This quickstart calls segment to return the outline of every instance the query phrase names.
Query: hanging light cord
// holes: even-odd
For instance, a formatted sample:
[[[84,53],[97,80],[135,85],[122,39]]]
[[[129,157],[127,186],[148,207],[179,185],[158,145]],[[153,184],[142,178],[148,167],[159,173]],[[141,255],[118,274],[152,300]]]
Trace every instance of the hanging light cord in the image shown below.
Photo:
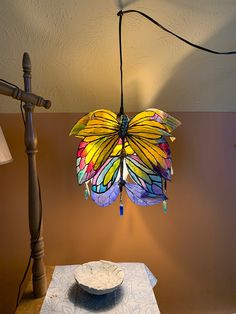
[[[196,44],[182,37],[168,29],[155,20],[153,18],[142,12],[137,10],[126,10],[124,11],[120,10],[117,14],[119,17],[119,41],[120,61],[120,66],[121,86],[121,99],[119,116],[123,114],[124,113],[123,94],[123,68],[122,51],[121,30],[122,18],[124,14],[132,13],[136,13],[141,15],[156,25],[164,31],[172,35],[187,44],[193,47],[204,51],[210,53],[220,55],[231,55],[236,54],[236,51],[218,51],[210,49],[207,48]]]
[[[120,105],[120,109],[119,116],[123,115],[124,113],[123,95],[123,67],[122,50],[122,21],[123,11],[119,11],[117,15],[119,16],[119,43],[120,61],[120,79],[121,89]]]

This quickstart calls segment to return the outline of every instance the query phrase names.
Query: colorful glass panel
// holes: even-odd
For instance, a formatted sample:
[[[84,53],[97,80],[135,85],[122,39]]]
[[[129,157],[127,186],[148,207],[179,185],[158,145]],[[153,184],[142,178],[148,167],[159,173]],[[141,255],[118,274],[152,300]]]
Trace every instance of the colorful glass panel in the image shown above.
[[[91,197],[99,206],[108,206],[120,195],[120,199],[122,204],[122,191],[125,189],[130,199],[135,203],[141,206],[146,206],[156,204],[167,200],[165,188],[167,180],[171,180],[171,173],[172,165],[170,148],[166,138],[173,138],[171,132],[175,130],[181,123],[176,119],[163,111],[156,109],[148,109],[135,115],[130,120],[127,115],[117,115],[109,110],[101,109],[88,113],[79,120],[71,130],[70,134],[82,139],[78,146],[77,157],[77,179],[79,184],[86,183],[86,195],[89,195],[88,184],[91,184]],[[130,175],[126,179],[125,171]],[[133,183],[128,182],[131,179]]]

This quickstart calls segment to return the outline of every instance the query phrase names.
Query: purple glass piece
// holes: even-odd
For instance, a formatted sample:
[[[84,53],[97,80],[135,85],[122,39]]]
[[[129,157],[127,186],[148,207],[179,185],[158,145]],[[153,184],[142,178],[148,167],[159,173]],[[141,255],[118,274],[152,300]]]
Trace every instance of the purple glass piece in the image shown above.
[[[161,186],[161,187],[155,184],[152,184],[152,186],[153,194],[160,195],[163,193],[162,187],[162,183]]]
[[[150,120],[153,120],[158,122],[161,123],[163,122],[163,120],[156,112],[151,118],[150,116]]]
[[[131,183],[126,183],[126,191],[130,199],[136,204],[140,206],[149,206],[157,204],[167,199],[167,197],[163,194],[158,195],[155,197],[148,197],[148,193],[138,185]]]
[[[113,186],[110,187],[110,189],[103,193],[99,193],[99,194],[92,191],[91,193],[91,197],[94,202],[98,205],[102,207],[105,207],[109,205],[115,201],[118,196],[120,192],[118,183],[116,181]]]

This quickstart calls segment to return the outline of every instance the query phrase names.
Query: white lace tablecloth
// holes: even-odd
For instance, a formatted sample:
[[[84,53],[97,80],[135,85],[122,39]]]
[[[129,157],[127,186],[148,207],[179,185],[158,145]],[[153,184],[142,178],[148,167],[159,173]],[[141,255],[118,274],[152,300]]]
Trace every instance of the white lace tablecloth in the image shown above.
[[[81,289],[74,279],[74,271],[78,265],[60,266],[56,266],[53,275],[52,280],[50,284],[43,304],[41,309],[40,314],[73,314],[102,313],[125,314],[160,314],[160,312],[152,289],[155,285],[157,281],[145,264],[141,263],[116,263],[124,269],[125,276],[122,285],[114,292],[104,295],[91,295]]]

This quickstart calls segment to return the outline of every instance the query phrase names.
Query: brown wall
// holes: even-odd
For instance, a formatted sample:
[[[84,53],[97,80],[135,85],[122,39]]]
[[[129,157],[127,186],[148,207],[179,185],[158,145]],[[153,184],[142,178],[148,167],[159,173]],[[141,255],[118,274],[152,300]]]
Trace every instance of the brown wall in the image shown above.
[[[190,112],[173,114],[184,123],[175,132],[177,139],[172,145],[172,149],[175,175],[168,187],[168,214],[164,214],[160,205],[146,208],[137,207],[125,198],[125,217],[119,217],[118,202],[107,208],[101,208],[93,204],[92,200],[84,201],[84,188],[77,186],[75,172],[75,156],[77,145],[77,139],[68,136],[71,127],[79,119],[79,114],[35,114],[39,140],[38,166],[42,189],[44,218],[44,232],[47,264],[72,264],[101,259],[116,261],[135,261],[144,262],[157,277],[159,281],[155,291],[159,306],[162,313],[182,314],[187,313],[227,313],[236,311],[236,252],[235,247],[236,195],[235,191],[236,175],[236,113],[211,113]],[[0,313],[12,313],[18,285],[27,262],[29,251],[29,238],[27,216],[27,166],[23,143],[23,128],[19,114],[0,114],[0,121],[13,156],[14,162],[0,167],[0,184],[1,188],[0,199],[0,239],[1,243],[0,270]]]

